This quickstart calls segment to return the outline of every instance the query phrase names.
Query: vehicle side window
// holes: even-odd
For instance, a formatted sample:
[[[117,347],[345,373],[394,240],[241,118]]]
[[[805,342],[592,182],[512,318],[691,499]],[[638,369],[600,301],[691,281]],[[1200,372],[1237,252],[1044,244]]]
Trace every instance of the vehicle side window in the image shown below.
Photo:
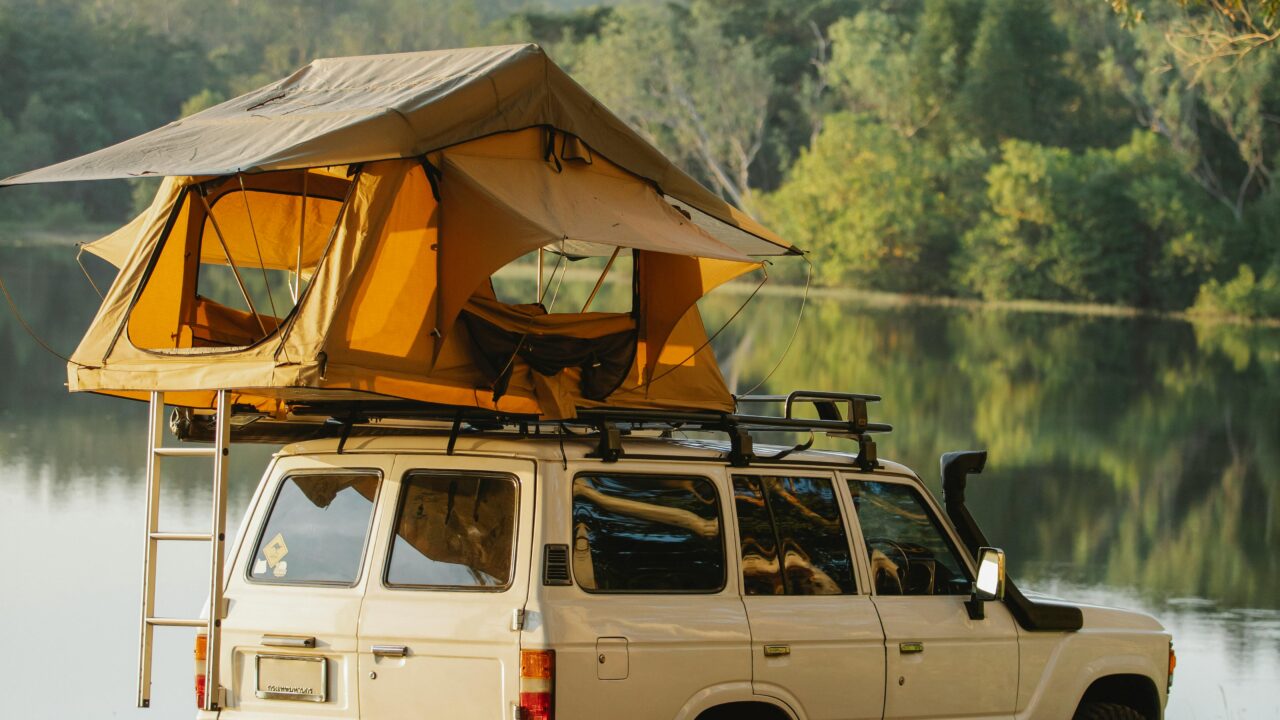
[[[648,593],[708,593],[721,591],[725,583],[725,559],[718,497],[714,485],[706,478],[681,476],[584,474],[575,477],[573,485],[573,542],[572,563],[575,580],[585,590],[595,592]]]
[[[432,472],[411,472],[403,479],[392,545],[385,576],[386,585],[397,587],[466,589],[505,588],[511,581],[518,485],[513,477]]]
[[[380,477],[375,472],[356,473],[310,474],[286,477],[281,483],[256,548],[249,572],[250,579],[257,582],[284,584],[318,584],[353,585],[359,575]]]
[[[881,595],[968,595],[971,591],[971,582],[966,569],[936,518],[916,489],[904,484],[854,480],[850,479],[849,484],[870,558],[876,592]]]
[[[741,537],[745,595],[828,595],[856,593],[851,555],[832,481],[828,478],[765,476],[734,476],[733,483]]]

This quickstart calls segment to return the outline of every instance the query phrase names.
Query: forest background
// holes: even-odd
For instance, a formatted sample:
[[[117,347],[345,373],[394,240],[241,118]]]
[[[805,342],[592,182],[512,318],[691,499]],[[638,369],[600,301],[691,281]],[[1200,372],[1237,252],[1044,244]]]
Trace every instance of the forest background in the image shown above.
[[[810,251],[816,285],[929,295],[1107,304],[1216,317],[1280,318],[1280,23],[1276,0],[705,0],[600,4],[566,0],[0,0],[0,177],[38,167],[116,142],[285,76],[313,58],[534,41],[616,113],[707,185]],[[6,189],[0,193],[0,223],[61,230],[123,222],[148,203],[155,185],[138,181]],[[803,283],[806,269],[793,262],[774,271],[783,281]]]

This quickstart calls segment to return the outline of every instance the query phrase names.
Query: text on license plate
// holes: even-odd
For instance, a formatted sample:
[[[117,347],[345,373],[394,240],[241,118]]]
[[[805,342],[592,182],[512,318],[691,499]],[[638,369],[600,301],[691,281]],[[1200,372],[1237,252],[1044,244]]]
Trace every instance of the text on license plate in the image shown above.
[[[316,702],[325,702],[327,698],[327,660],[323,657],[275,655],[260,655],[255,655],[255,694],[259,698]]]

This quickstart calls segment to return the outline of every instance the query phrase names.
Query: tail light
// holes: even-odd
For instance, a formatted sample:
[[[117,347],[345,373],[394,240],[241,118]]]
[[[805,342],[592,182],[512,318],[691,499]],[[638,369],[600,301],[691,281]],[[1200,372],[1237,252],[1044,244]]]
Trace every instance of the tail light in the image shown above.
[[[554,675],[555,653],[551,650],[538,651],[526,650],[521,652],[521,670],[519,703],[522,720],[554,720]]]
[[[205,705],[206,685],[207,633],[198,633],[195,637],[194,649],[195,669],[195,695],[197,708],[203,709]]]
[[[1174,674],[1177,663],[1177,657],[1171,641],[1169,647],[1168,664],[1167,691],[1171,690]]]

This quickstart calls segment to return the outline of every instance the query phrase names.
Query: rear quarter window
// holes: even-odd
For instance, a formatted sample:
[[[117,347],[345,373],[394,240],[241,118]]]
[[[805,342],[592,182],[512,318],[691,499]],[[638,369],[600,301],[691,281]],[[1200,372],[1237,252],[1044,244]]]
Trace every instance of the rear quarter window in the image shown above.
[[[573,484],[573,540],[572,563],[574,576],[580,587],[590,592],[639,593],[716,593],[725,587],[725,556],[719,500],[714,484],[706,478],[692,476],[583,474],[576,477]]]
[[[250,580],[261,583],[294,584],[353,585],[359,577],[381,475],[374,471],[357,472],[291,475],[281,482],[258,540],[248,570]]]

